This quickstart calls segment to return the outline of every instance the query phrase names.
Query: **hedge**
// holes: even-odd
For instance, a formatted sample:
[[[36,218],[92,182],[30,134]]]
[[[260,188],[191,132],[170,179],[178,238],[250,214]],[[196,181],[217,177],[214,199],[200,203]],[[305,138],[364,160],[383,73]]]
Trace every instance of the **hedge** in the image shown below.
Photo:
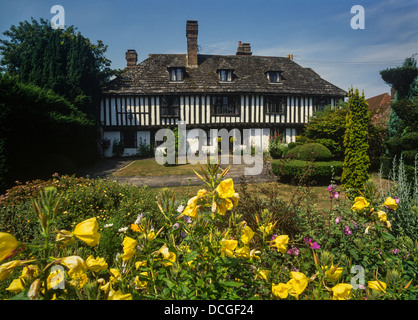
[[[296,146],[289,151],[286,155],[287,158],[293,158],[293,159],[309,161],[309,160],[318,161],[326,161],[331,159],[332,155],[329,149],[323,145],[319,143],[308,143]]]
[[[328,183],[332,177],[336,180],[341,176],[343,163],[342,161],[316,162],[305,161],[301,160],[282,160],[280,159],[272,161],[271,165],[273,173],[279,177],[283,181],[291,181],[295,179],[300,179],[303,175],[307,179],[305,180],[310,182],[315,180],[316,182],[323,183]]]

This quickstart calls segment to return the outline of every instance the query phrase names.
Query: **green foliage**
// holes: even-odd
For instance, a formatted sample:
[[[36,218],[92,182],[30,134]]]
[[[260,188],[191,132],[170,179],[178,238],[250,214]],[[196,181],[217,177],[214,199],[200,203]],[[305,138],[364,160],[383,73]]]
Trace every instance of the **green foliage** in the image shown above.
[[[48,21],[41,18],[39,22],[32,18],[30,22],[26,21],[20,22],[18,26],[13,25],[3,33],[9,40],[0,39],[0,51],[2,58],[0,62],[6,72],[17,77],[19,81],[32,84],[52,90],[74,104],[82,111],[88,114],[94,119],[97,114],[101,93],[101,89],[108,80],[112,72],[109,67],[111,62],[103,56],[108,48],[100,41],[94,44],[84,37],[72,26],[62,29],[52,29]]]
[[[24,181],[39,178],[45,178],[56,172],[71,174],[76,167],[88,164],[96,158],[96,132],[93,121],[89,120],[86,115],[78,110],[70,103],[50,90],[43,89],[37,86],[24,84],[11,77],[0,75],[0,121],[2,134],[0,138],[0,156],[4,182],[4,186],[9,186],[16,180]]]
[[[308,182],[316,181],[318,183],[327,183],[334,177],[339,177],[342,173],[343,162],[339,161],[314,162],[299,160],[293,160],[289,161],[283,160],[276,160],[271,163],[272,171],[274,174],[280,177],[281,181],[288,182],[294,180]]]
[[[309,161],[327,161],[331,159],[332,155],[329,149],[323,145],[319,143],[306,143],[293,148],[286,154],[286,158],[288,158]]]
[[[365,100],[364,93],[360,96],[358,89],[354,91],[352,87],[349,91],[348,109],[346,121],[346,129],[344,139],[345,155],[342,176],[342,183],[345,189],[350,195],[350,197],[357,195],[363,188],[363,184],[369,179],[369,173],[370,159],[368,154],[369,146],[368,141],[370,117],[368,110],[368,106]]]
[[[289,147],[284,143],[283,143],[281,138],[279,135],[275,134],[274,136],[270,138],[269,142],[268,151],[270,155],[273,159],[278,159],[282,157],[286,154],[289,149]]]

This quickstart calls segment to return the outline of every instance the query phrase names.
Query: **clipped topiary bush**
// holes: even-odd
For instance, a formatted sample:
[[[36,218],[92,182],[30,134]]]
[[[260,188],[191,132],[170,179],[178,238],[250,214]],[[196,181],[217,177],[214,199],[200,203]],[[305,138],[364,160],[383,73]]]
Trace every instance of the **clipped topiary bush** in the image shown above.
[[[280,160],[274,160],[271,165],[273,173],[279,177],[282,182],[290,182],[293,180],[298,180],[304,177],[305,181],[310,182],[315,181],[318,183],[329,183],[331,178],[341,177],[343,162],[339,161],[319,162],[313,162],[301,160],[292,160],[288,161]]]
[[[286,157],[299,160],[312,161],[326,161],[331,159],[332,157],[331,151],[323,145],[319,143],[308,143],[301,145],[297,146],[292,149],[287,153]]]

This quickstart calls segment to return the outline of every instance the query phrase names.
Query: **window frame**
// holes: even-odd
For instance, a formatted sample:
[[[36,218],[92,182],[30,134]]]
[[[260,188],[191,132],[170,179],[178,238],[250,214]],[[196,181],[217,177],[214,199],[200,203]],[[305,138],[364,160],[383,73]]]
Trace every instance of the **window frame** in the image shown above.
[[[213,95],[210,100],[211,106],[211,116],[218,116],[239,117],[240,115],[240,104],[239,106],[240,96],[238,95]]]
[[[180,118],[180,97],[178,96],[163,96],[161,97],[160,98],[160,114],[161,118]],[[164,112],[163,110],[167,110],[169,112]]]
[[[264,99],[264,105],[266,114],[273,115],[286,115],[287,109],[287,98],[284,96],[266,96]]]
[[[270,84],[282,83],[281,82],[282,79],[281,74],[283,72],[279,71],[275,71],[271,70],[266,72],[267,79],[268,79]],[[274,77],[271,76],[274,74]]]
[[[169,77],[169,81],[175,83],[181,82],[184,81],[184,68],[182,67],[169,67],[168,69]],[[180,80],[179,78],[178,76],[180,76]]]
[[[233,82],[234,78],[234,70],[232,69],[220,69],[218,70],[219,80],[220,82],[225,83]]]

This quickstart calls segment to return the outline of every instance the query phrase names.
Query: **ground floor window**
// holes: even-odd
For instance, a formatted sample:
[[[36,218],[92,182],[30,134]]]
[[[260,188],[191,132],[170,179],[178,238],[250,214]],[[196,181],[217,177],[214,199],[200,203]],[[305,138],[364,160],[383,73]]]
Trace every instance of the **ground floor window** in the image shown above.
[[[128,130],[130,131],[125,131],[121,132],[121,137],[123,144],[124,148],[136,148],[137,146],[136,136],[136,132],[134,131],[132,131]]]

